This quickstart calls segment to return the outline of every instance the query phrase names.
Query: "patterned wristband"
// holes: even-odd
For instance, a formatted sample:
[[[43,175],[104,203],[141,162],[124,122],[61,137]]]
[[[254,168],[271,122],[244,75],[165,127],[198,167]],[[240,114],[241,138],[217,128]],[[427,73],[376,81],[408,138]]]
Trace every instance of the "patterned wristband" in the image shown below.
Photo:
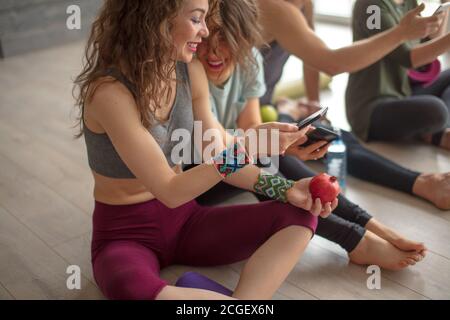
[[[272,175],[259,174],[258,180],[254,186],[254,189],[256,193],[266,196],[272,199],[287,203],[287,191],[294,186],[295,182],[292,180],[288,180],[284,178]]]
[[[244,148],[238,143],[235,143],[233,146],[225,150],[220,154],[213,159],[213,163],[220,175],[221,175],[225,178],[230,175],[236,172],[251,163],[251,159],[247,155]]]

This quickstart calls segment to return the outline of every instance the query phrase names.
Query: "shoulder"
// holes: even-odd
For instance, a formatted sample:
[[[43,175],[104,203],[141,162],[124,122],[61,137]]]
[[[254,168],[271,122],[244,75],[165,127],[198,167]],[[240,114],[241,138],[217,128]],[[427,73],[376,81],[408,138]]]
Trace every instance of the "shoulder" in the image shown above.
[[[260,82],[263,81],[264,75],[264,60],[262,55],[257,48],[252,48],[252,52],[254,60],[252,61],[248,61],[248,68],[240,68],[242,67],[235,68],[238,70],[239,76],[242,82],[252,85],[256,82]]]
[[[256,62],[256,67],[258,70],[258,72],[263,72],[264,68],[264,58],[260,51],[255,47],[252,50],[252,52],[255,58]]]
[[[187,64],[190,77],[193,76],[205,76],[205,72],[203,66],[199,60],[195,58],[191,61],[191,62]]]
[[[208,80],[205,71],[201,62],[197,59],[193,59],[188,65],[188,70],[191,86],[192,96],[193,100],[203,95],[204,92],[208,92]]]
[[[125,85],[111,77],[103,77],[92,83],[88,99],[85,106],[85,113],[89,115],[90,119],[101,125],[106,119],[116,118],[119,119],[124,117],[129,118],[140,119],[134,96]]]

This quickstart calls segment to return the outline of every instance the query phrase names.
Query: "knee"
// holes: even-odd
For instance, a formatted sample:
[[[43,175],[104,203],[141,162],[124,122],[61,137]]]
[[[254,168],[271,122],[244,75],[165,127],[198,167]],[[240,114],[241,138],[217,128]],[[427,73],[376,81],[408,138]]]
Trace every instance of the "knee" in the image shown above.
[[[426,111],[423,116],[424,116],[423,121],[427,123],[430,131],[439,131],[444,129],[448,123],[449,115],[448,109],[445,104],[443,100],[433,96],[429,98],[427,104]]]
[[[151,256],[147,255],[137,256],[143,251],[137,251],[135,247],[129,245],[125,246],[121,244],[112,244],[102,250],[93,263],[94,278],[99,288],[107,299],[116,300],[154,300],[159,292],[167,283],[159,277],[157,265],[151,258]]]
[[[318,221],[318,217],[312,215],[311,213],[299,208],[293,206],[289,204],[280,204],[280,208],[275,211],[274,212],[276,216],[275,227],[275,231],[278,231],[284,228],[292,226],[298,226],[305,227],[311,230],[314,235],[317,228]]]
[[[100,289],[102,290],[106,298],[113,300],[155,300],[157,295],[166,284],[160,279],[156,275],[150,279],[146,275],[131,268],[130,269],[119,272],[111,276],[108,280],[104,282]]]

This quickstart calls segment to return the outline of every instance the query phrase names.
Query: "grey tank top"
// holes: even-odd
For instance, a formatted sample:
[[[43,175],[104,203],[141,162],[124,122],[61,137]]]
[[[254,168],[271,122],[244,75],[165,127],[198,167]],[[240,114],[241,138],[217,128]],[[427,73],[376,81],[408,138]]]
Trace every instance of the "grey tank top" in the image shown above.
[[[171,156],[172,150],[179,141],[171,141],[172,133],[177,129],[184,129],[192,136],[194,121],[192,106],[192,99],[190,81],[186,63],[177,62],[176,67],[177,80],[175,100],[169,115],[168,121],[161,123],[155,123],[148,129],[150,133],[161,147],[168,162],[171,167],[178,165],[172,161]],[[84,124],[83,129],[86,145],[89,165],[92,170],[101,175],[108,177],[120,179],[133,179],[135,176],[122,160],[113,145],[110,139],[106,133],[101,134],[93,132]],[[121,73],[116,69],[109,69],[106,74],[114,78],[123,84],[135,95],[134,85]],[[182,149],[179,157],[183,156]]]

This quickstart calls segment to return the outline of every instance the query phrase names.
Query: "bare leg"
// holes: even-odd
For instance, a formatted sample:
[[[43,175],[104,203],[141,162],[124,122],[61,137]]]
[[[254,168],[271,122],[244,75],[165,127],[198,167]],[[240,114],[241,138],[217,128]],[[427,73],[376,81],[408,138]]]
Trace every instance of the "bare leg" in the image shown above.
[[[312,236],[312,231],[307,228],[299,226],[291,226],[281,230],[275,234],[260,247],[250,258],[247,262],[242,271],[240,279],[232,298],[212,291],[200,289],[186,288],[182,288],[171,286],[167,286],[160,292],[156,298],[158,300],[208,300],[241,299],[270,299],[293,268],[309,242]]]
[[[443,210],[450,210],[450,173],[443,174],[423,174],[418,177],[413,187],[413,193],[433,203],[437,207]]]
[[[240,279],[233,296],[239,299],[270,299],[286,278],[298,261],[308,244],[312,236],[312,231],[307,228],[299,226],[290,226],[276,233],[254,253],[243,268]]]

